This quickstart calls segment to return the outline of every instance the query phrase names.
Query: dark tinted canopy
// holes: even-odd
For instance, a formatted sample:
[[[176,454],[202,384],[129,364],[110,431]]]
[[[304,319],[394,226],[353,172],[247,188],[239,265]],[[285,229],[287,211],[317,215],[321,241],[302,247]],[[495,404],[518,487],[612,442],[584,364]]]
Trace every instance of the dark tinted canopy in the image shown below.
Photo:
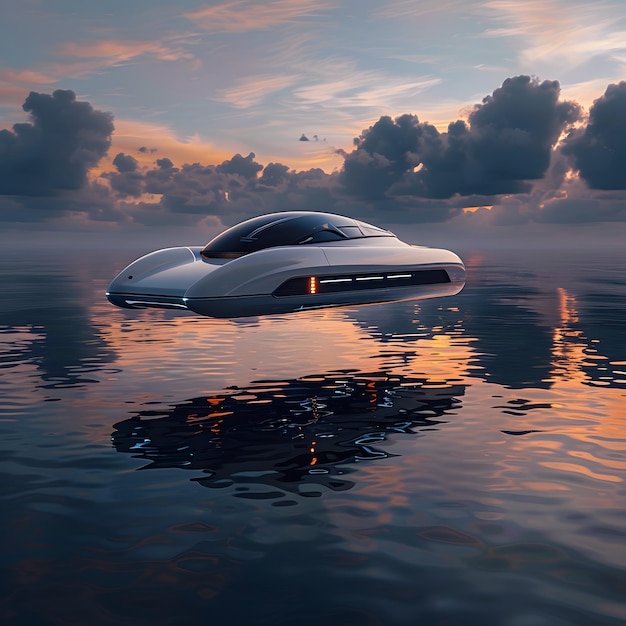
[[[210,241],[202,251],[202,255],[208,258],[235,258],[259,250],[276,246],[299,245],[373,237],[396,237],[391,232],[360,221],[338,215],[316,212],[284,212],[259,216],[243,222],[228,229]]]

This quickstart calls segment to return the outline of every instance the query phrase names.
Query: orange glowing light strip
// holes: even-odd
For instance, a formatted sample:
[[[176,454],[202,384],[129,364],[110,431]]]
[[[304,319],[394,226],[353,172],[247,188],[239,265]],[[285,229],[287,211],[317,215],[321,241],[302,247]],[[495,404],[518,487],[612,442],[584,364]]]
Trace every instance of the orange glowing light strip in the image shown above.
[[[317,292],[317,281],[316,277],[310,277],[309,280],[309,293],[312,294],[316,294]]]

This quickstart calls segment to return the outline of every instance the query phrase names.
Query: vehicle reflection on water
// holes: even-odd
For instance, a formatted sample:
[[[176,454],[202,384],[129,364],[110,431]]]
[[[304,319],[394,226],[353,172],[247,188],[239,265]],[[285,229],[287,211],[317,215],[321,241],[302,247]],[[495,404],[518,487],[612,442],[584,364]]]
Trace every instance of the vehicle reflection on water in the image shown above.
[[[3,584],[0,590],[0,623],[30,624],[196,624],[419,624],[616,626],[626,623],[624,551],[626,351],[626,263],[623,246],[618,255],[512,252],[463,255],[468,268],[468,287],[455,298],[328,310],[231,322],[160,310],[116,311],[102,297],[115,260],[92,252],[58,259],[31,254],[0,256],[0,436],[4,448],[0,525],[3,530]]]
[[[393,455],[390,451],[393,434],[420,435],[452,419],[466,386],[375,372],[368,374],[353,370],[279,381],[266,380],[253,382],[245,388],[231,387],[218,394],[198,397],[163,409],[145,409],[116,424],[112,438],[115,449],[151,462],[141,469],[176,467],[201,471],[203,476],[192,479],[206,487],[219,488],[236,485],[236,496],[254,499],[280,499],[288,492],[309,497],[323,495],[319,490],[310,491],[309,485],[318,485],[336,491],[350,489],[355,483],[346,477],[351,474],[349,464],[362,461],[384,459]],[[281,501],[286,505],[295,501]]]

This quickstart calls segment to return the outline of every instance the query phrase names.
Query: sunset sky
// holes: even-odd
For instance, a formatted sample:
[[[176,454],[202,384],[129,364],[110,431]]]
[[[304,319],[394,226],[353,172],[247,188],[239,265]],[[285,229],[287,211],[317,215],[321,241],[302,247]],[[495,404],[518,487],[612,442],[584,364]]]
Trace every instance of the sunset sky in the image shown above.
[[[206,233],[260,213],[291,209],[316,209],[351,215],[386,225],[440,223],[458,229],[563,224],[622,226],[626,219],[626,3],[622,0],[441,0],[435,3],[418,0],[225,0],[217,1],[108,0],[99,4],[69,0],[5,0],[0,28],[0,216],[5,232],[32,230],[106,231],[185,227]]]

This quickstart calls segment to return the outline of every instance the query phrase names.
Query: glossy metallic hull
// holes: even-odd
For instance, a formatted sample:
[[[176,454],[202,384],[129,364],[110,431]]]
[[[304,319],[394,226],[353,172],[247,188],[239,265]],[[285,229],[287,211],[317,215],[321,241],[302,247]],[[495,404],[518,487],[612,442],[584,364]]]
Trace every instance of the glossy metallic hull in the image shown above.
[[[207,316],[225,318],[275,314],[329,307],[345,306],[452,295],[464,288],[465,270],[460,259],[451,251],[407,245],[394,238],[382,238],[373,245],[362,245],[361,241],[336,244],[297,246],[283,246],[257,251],[235,259],[205,259],[200,254],[201,248],[170,248],[149,254],[132,263],[113,280],[107,292],[108,299],[115,305],[127,308],[143,308],[147,307],[185,309]]]

